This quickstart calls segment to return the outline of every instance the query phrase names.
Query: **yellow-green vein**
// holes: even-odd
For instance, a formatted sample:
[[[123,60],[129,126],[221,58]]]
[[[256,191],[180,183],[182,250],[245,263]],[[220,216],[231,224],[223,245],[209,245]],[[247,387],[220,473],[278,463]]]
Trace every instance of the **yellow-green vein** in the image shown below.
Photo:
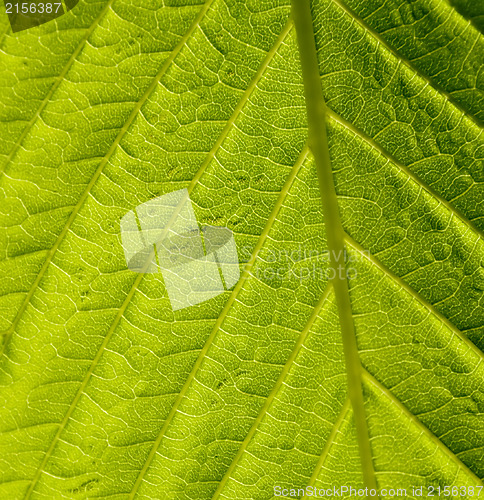
[[[115,0],[109,0],[98,16],[87,30],[85,34],[76,48],[65,65],[63,69],[54,82],[32,117],[22,131],[19,137],[11,149],[0,171],[0,176],[4,174],[5,169],[14,156],[17,150],[34,124],[38,119],[43,110],[50,101],[53,95],[66,76],[70,68],[81,52],[84,47],[86,42],[107,12]]]
[[[340,428],[342,423],[351,407],[351,403],[348,397],[340,410],[339,415],[334,424],[330,434],[323,449],[317,464],[309,481],[308,482],[307,486],[314,486],[315,483],[325,462],[331,448],[335,440],[337,434]],[[306,496],[302,497],[306,499]]]
[[[266,414],[279,391],[293,364],[302,347],[330,292],[331,288],[330,283],[328,283],[319,300],[313,309],[313,311],[301,333],[274,386],[261,409],[246,437],[242,443],[237,453],[226,472],[212,498],[214,500],[219,497],[236,466],[256,432],[258,427]]]
[[[133,499],[155,455],[164,436],[180,405],[203,361],[210,347],[213,343],[219,330],[238,295],[250,274],[259,253],[263,246],[271,228],[281,208],[285,198],[297,175],[301,166],[305,159],[308,152],[307,146],[305,147],[294,165],[292,170],[281,191],[277,201],[271,213],[248,262],[245,267],[239,281],[233,290],[216,322],[212,331],[197,359],[168,416],[157,438],[137,479],[129,496],[129,500]]]
[[[484,353],[465,335],[443,315],[430,303],[428,302],[422,297],[402,279],[396,275],[382,264],[375,256],[368,253],[354,240],[349,235],[345,235],[345,239],[348,244],[361,254],[361,257],[367,260],[371,263],[414,298],[420,302],[423,306],[455,335],[473,352],[482,360],[484,361]]]
[[[328,244],[330,265],[333,269],[332,285],[334,289],[340,322],[348,383],[348,393],[353,409],[364,480],[369,490],[377,488],[373,465],[371,448],[369,440],[362,388],[361,371],[361,363],[359,357],[346,275],[345,258],[344,232],[340,217],[338,203],[331,166],[327,140],[326,121],[327,109],[324,101],[319,71],[312,17],[309,0],[292,0],[292,9],[298,43],[307,109],[309,146],[315,159]]]
[[[466,117],[480,128],[483,126],[479,119],[471,114],[466,110],[453,98],[451,94],[444,89],[429,77],[424,74],[412,64],[412,62],[401,55],[395,50],[378,34],[352,11],[340,0],[331,0],[337,5],[349,16],[357,23],[384,47],[398,60],[408,67],[411,71],[417,75],[423,80],[432,88],[438,91],[442,95]]]
[[[10,327],[6,331],[2,332],[3,337],[3,343],[0,355],[4,352],[5,348],[12,333],[14,332],[19,321],[44,275],[61,243],[69,231],[80,210],[109,160],[116,150],[121,140],[138,114],[142,106],[157,86],[161,78],[170,66],[176,56],[185,45],[189,38],[198,26],[201,20],[209,8],[213,0],[208,0],[196,18],[187,32],[164,63],[158,73],[134,108],[125,124],[121,129],[113,143],[108,151],[101,161],[91,180],[70,215],[68,220],[51,249],[47,252],[45,260],[38,274],[17,313]]]
[[[126,310],[140,283],[144,276],[144,272],[139,272],[131,288],[110,327],[80,386],[80,387],[55,435],[31,484],[25,498],[27,500],[33,491],[43,469],[53,451],[54,447],[77,405],[93,373],[96,366]],[[262,76],[270,61],[273,57],[289,32],[291,28],[291,21],[289,20],[273,47],[266,57],[264,61],[238,105],[235,109],[228,123],[196,174],[187,189],[189,195],[194,188],[225,138],[256,86],[257,82]],[[199,14],[193,26],[198,25],[201,17],[208,9],[210,2],[208,2],[205,9]],[[152,253],[144,264],[145,269],[150,265]],[[167,232],[171,222],[168,222],[161,238],[161,240]]]
[[[371,385],[381,393],[398,408],[400,412],[418,428],[422,432],[439,448],[461,469],[465,471],[471,478],[479,484],[482,484],[481,480],[448,448],[445,445],[442,441],[438,438],[414,415],[395,397],[391,391],[390,391],[371,374],[365,369],[363,369],[363,377],[366,382]]]
[[[409,166],[404,165],[388,152],[373,139],[367,135],[353,124],[348,122],[328,107],[328,115],[337,122],[368,144],[392,164],[404,173],[420,187],[434,198],[451,213],[475,234],[480,238],[484,237],[483,232],[478,228],[463,214],[447,200],[441,196],[410,170]]]

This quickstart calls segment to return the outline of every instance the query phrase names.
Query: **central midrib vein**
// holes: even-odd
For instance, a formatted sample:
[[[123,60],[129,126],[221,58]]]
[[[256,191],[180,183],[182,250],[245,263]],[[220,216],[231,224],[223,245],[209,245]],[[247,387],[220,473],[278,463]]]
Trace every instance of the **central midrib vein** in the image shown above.
[[[348,383],[348,393],[352,405],[365,485],[370,489],[377,489],[367,426],[362,388],[362,369],[357,346],[345,267],[345,234],[341,222],[331,166],[327,140],[326,125],[327,109],[323,97],[309,0],[292,0],[292,11],[299,49],[307,110],[309,145],[314,157],[318,177],[330,259],[330,264],[333,269],[333,277],[332,282],[337,304],[342,335]]]

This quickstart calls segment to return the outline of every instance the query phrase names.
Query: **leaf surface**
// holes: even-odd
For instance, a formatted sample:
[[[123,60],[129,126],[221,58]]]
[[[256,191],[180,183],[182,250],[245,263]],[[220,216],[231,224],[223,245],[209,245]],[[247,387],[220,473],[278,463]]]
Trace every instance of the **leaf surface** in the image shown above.
[[[1,105],[0,322],[3,339],[0,366],[0,498],[266,499],[275,496],[274,488],[364,486],[353,412],[349,402],[342,340],[327,254],[326,229],[314,159],[309,148],[303,85],[296,35],[288,1],[141,2],[84,2],[56,21],[12,35],[3,16]],[[322,90],[329,110],[327,130],[334,182],[346,237],[349,292],[363,376],[362,388],[375,478],[379,488],[406,488],[408,498],[416,486],[465,487],[465,493],[451,498],[472,498],[484,476],[483,372],[484,322],[484,143],[482,135],[483,45],[479,13],[469,2],[318,0],[311,3]],[[130,210],[155,197],[187,187],[200,225],[226,226],[233,231],[241,263],[241,279],[234,288],[206,302],[173,313],[161,274],[137,274],[126,268],[118,221]]]

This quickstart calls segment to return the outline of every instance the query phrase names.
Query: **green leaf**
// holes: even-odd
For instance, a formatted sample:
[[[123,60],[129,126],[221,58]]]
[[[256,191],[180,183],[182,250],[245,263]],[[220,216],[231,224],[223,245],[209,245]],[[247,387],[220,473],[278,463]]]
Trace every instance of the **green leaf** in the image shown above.
[[[311,10],[321,87],[326,106],[326,138],[319,145],[328,150],[344,237],[353,340],[341,329],[336,297],[328,278],[335,270],[326,239],[335,223],[321,211],[332,183],[320,187],[308,132],[304,86],[296,34],[288,0],[145,1],[80,2],[70,13],[36,28],[12,34],[2,10],[0,136],[2,175],[0,179],[0,329],[3,338],[0,365],[0,499],[109,498],[120,499],[266,499],[277,495],[275,488],[366,488],[369,470],[379,489],[406,488],[408,498],[416,498],[412,488],[450,487],[450,498],[476,498],[484,476],[484,363],[484,187],[482,2],[423,0],[312,0]],[[143,202],[187,187],[200,225],[225,226],[234,232],[242,277],[235,287],[208,301],[173,312],[161,273],[143,274],[127,269],[120,233],[120,219]],[[359,353],[354,363],[344,363],[348,340],[355,342]],[[354,412],[348,393],[361,396],[365,408]],[[362,439],[368,442],[369,458],[361,462]],[[356,366],[358,384],[350,377]]]

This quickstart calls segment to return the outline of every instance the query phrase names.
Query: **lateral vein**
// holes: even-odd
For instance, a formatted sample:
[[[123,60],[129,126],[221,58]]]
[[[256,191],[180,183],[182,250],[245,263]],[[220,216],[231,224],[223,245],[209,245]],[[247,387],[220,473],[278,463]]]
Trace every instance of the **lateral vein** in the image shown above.
[[[363,247],[347,234],[345,239],[349,245],[380,270],[388,277],[397,284],[414,298],[453,333],[457,337],[475,354],[484,362],[484,354],[471,340],[443,315],[436,309],[434,305],[428,302],[402,279],[381,263],[375,256],[364,251]]]
[[[347,414],[351,407],[351,403],[348,397],[341,409],[340,413],[334,424],[331,432],[319,458],[318,462],[308,483],[307,486],[314,486],[315,483],[325,462],[330,450],[334,443],[337,434]],[[306,499],[306,496],[302,497]]]
[[[233,290],[213,328],[211,333],[199,355],[172,408],[169,413],[144,465],[139,474],[128,500],[133,499],[157,451],[164,436],[199,369],[210,347],[216,338],[217,334],[240,291],[243,287],[255,263],[257,256],[264,244],[270,230],[279,212],[285,198],[298,172],[308,153],[307,147],[305,147],[294,165],[292,170],[285,184],[262,232],[250,258],[244,269],[239,281]]]
[[[441,196],[432,188],[406,166],[389,153],[373,139],[367,135],[352,123],[350,123],[328,107],[328,115],[337,122],[368,144],[386,159],[404,173],[420,187],[434,198],[476,235],[480,238],[484,238],[484,233],[478,228],[463,214],[447,200]]]
[[[237,453],[226,472],[212,498],[214,500],[219,497],[230,477],[236,467],[238,462],[243,455],[256,432],[259,426],[279,391],[305,341],[329,294],[331,289],[330,283],[328,283],[319,300],[313,309],[313,311],[301,333],[275,384],[260,411],[246,437],[239,448]]]
[[[406,408],[398,398],[369,372],[363,368],[363,376],[366,381],[384,395],[411,421],[414,426],[421,430],[431,441],[447,455],[450,459],[456,463],[459,468],[463,470],[475,481],[479,484],[483,484],[479,478],[430,430],[414,415]]]
[[[48,92],[32,117],[24,128],[21,134],[11,149],[2,167],[2,171],[0,173],[1,176],[5,170],[5,169],[14,156],[17,150],[34,124],[38,119],[45,106],[49,103],[53,95],[64,79],[71,66],[79,55],[88,39],[98,25],[109,9],[114,1],[115,0],[109,0],[105,7],[101,11],[100,13],[87,30],[85,34],[65,65],[63,69],[54,82]]]
[[[160,79],[166,71],[175,57],[186,43],[188,39],[197,27],[213,1],[208,0],[200,12],[192,25],[170,56],[165,62],[159,72],[134,109],[125,125],[121,130],[107,154],[101,162],[97,170],[71,215],[66,225],[57,240],[44,264],[16,318],[9,332],[11,334],[15,328],[18,321],[30,300],[45,271],[50,263],[55,252],[68,231],[72,223],[87,197],[91,189],[101,174],[104,167],[115,150],[122,137],[136,117],[143,104],[155,89]],[[78,403],[103,352],[134,294],[144,274],[139,273],[130,291],[118,312],[91,365],[83,380],[79,389],[56,433],[44,457],[31,482],[24,499],[28,500],[34,490],[43,470],[51,455],[60,436]],[[4,349],[8,339],[4,339],[2,350]]]
[[[48,250],[45,260],[39,272],[17,314],[8,330],[2,333],[4,337],[2,347],[0,351],[0,356],[2,355],[11,335],[15,330],[19,321],[44,275],[61,243],[69,232],[70,228],[88,197],[93,187],[101,175],[105,167],[126,133],[138,114],[142,106],[146,101],[154,90],[162,77],[170,66],[174,59],[185,45],[187,41],[193,33],[209,8],[213,0],[208,0],[197,16],[190,28],[164,63],[159,71],[133,110],[108,151],[101,161],[91,180],[73,210],[52,248]]]
[[[411,61],[401,55],[394,49],[376,32],[364,21],[346,6],[342,0],[331,0],[337,5],[376,40],[396,58],[408,67],[413,72],[435,90],[444,97],[467,118],[480,128],[482,128],[482,124],[480,120],[464,108],[453,98],[451,94],[444,89],[436,82],[426,75],[413,65]]]
[[[80,387],[47,451],[26,495],[25,500],[29,498],[54,448],[85,390],[97,364],[108,344],[127,307],[131,301],[144,275],[143,273],[139,273],[118,312],[91,365],[82,382]],[[238,115],[254,90],[265,69],[292,28],[292,21],[289,20],[272,49],[268,53],[262,65],[234,111],[229,121],[188,187],[188,194],[192,191],[202,176],[206,168],[223,142]],[[213,0],[209,0],[197,17],[194,23],[181,42],[180,50],[209,8]],[[295,165],[289,177],[292,182],[299,168],[307,153],[306,147]],[[150,88],[156,85],[163,73],[163,68],[168,65],[165,63],[159,74],[146,93],[147,98],[151,92]],[[280,210],[279,200],[274,209]],[[147,267],[151,259],[147,259],[146,265]],[[203,350],[199,356],[203,356]],[[138,110],[142,107],[140,103]]]

